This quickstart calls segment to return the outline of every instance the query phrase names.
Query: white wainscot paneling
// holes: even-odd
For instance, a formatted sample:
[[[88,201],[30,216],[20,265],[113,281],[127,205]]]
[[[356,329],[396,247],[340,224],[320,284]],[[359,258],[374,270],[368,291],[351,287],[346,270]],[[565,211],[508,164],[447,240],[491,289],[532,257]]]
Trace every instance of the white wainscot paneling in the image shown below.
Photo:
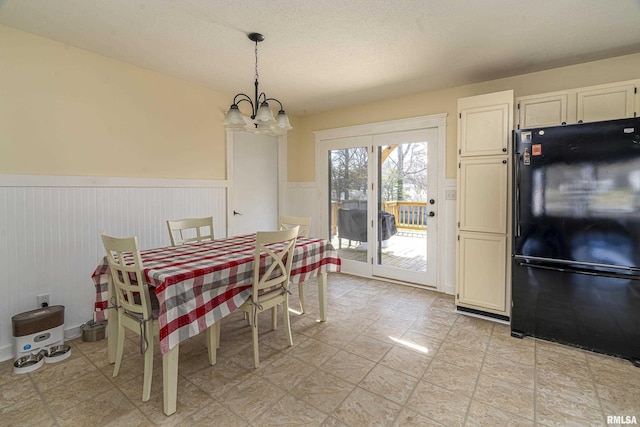
[[[443,252],[444,254],[443,267],[444,293],[452,295],[455,293],[456,242],[457,236],[456,211],[456,199],[445,199],[445,218],[443,226],[445,231],[444,242],[445,247]],[[445,182],[445,194],[451,192],[457,196],[456,183],[456,179],[447,179]]]
[[[55,184],[42,185],[46,178],[33,181],[33,177],[26,179],[24,186],[14,175],[7,186],[7,176],[0,176],[0,271],[0,352],[0,361],[13,358],[13,340],[11,316],[37,308],[36,295],[49,294],[53,305],[65,305],[65,333],[67,337],[78,334],[80,325],[92,318],[95,295],[91,274],[104,255],[99,235],[102,230],[116,236],[138,236],[141,249],[166,246],[170,243],[165,220],[189,217],[213,216],[216,236],[226,236],[226,185],[217,181],[199,182],[197,186],[189,187],[189,183],[181,180],[145,180],[140,187],[141,180],[121,178],[104,183],[88,184],[86,178],[53,179]]]
[[[317,223],[319,216],[316,211],[317,201],[317,195],[315,183],[311,182],[289,182],[287,186],[286,214],[294,216],[308,216],[312,217],[312,223],[310,229],[310,236],[319,236]]]

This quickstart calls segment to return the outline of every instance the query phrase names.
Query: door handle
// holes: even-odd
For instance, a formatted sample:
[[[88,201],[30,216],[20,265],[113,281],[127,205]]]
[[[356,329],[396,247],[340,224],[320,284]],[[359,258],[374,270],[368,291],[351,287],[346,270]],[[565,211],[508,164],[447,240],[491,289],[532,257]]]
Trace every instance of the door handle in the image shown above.
[[[435,216],[435,212],[432,211],[428,213],[429,218],[430,217],[434,217]]]
[[[240,215],[240,216],[244,215],[234,210],[233,212],[234,216]]]

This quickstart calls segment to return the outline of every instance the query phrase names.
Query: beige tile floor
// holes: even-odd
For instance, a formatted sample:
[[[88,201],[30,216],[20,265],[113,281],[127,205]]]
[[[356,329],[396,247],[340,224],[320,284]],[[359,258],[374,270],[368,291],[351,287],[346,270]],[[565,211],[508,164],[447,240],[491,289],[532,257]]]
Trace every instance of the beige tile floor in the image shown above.
[[[569,425],[576,426],[607,425],[607,416],[634,416],[640,424],[640,370],[629,362],[529,338],[522,340],[510,337],[508,326],[454,313],[453,298],[438,293],[335,273],[329,276],[329,322],[317,323],[316,284],[307,285],[308,314],[292,316],[294,347],[288,348],[281,326],[274,332],[268,330],[270,314],[261,314],[260,369],[253,369],[250,328],[238,313],[224,319],[217,365],[209,366],[203,337],[193,338],[180,346],[178,409],[172,417],[166,417],[162,410],[161,357],[156,356],[151,401],[142,403],[142,360],[135,335],[128,336],[121,374],[114,379],[106,357],[106,340],[93,343],[72,340],[72,357],[59,363],[46,365],[31,374],[13,375],[11,361],[0,363],[0,426],[149,426],[156,425],[213,426],[432,426]],[[291,303],[297,309],[296,290]]]

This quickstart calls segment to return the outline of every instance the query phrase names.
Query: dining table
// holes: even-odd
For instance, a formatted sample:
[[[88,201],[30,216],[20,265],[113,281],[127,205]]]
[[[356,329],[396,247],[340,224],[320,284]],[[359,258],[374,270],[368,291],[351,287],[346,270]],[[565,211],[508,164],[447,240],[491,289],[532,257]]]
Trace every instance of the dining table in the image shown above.
[[[178,353],[180,343],[202,332],[234,311],[251,296],[251,285],[253,277],[256,233],[218,239],[212,241],[165,247],[140,251],[146,281],[157,297],[159,305],[159,344],[163,362],[163,396],[164,414],[170,415],[176,412],[177,398]],[[327,321],[327,272],[340,272],[341,260],[331,243],[325,239],[298,237],[295,246],[290,277],[290,284],[302,283],[317,276],[320,321]],[[108,321],[108,357],[110,363],[115,363],[115,351],[118,331],[117,316],[108,314],[110,309],[115,308],[115,299],[112,287],[110,269],[105,255],[93,272],[92,279],[96,289],[94,321]]]

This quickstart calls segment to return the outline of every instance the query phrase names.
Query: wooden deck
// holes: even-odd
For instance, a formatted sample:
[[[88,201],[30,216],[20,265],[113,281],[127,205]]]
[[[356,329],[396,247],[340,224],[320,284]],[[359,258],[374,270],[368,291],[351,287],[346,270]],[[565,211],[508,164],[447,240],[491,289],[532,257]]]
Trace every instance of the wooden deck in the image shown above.
[[[393,236],[383,244],[382,253],[382,265],[399,268],[412,271],[426,271],[426,231],[422,231],[403,229],[399,229],[397,234]],[[366,262],[367,248],[367,243],[362,243],[355,241],[342,240],[342,248],[340,249],[338,239],[335,235],[331,242],[337,250],[341,258],[363,262]]]

